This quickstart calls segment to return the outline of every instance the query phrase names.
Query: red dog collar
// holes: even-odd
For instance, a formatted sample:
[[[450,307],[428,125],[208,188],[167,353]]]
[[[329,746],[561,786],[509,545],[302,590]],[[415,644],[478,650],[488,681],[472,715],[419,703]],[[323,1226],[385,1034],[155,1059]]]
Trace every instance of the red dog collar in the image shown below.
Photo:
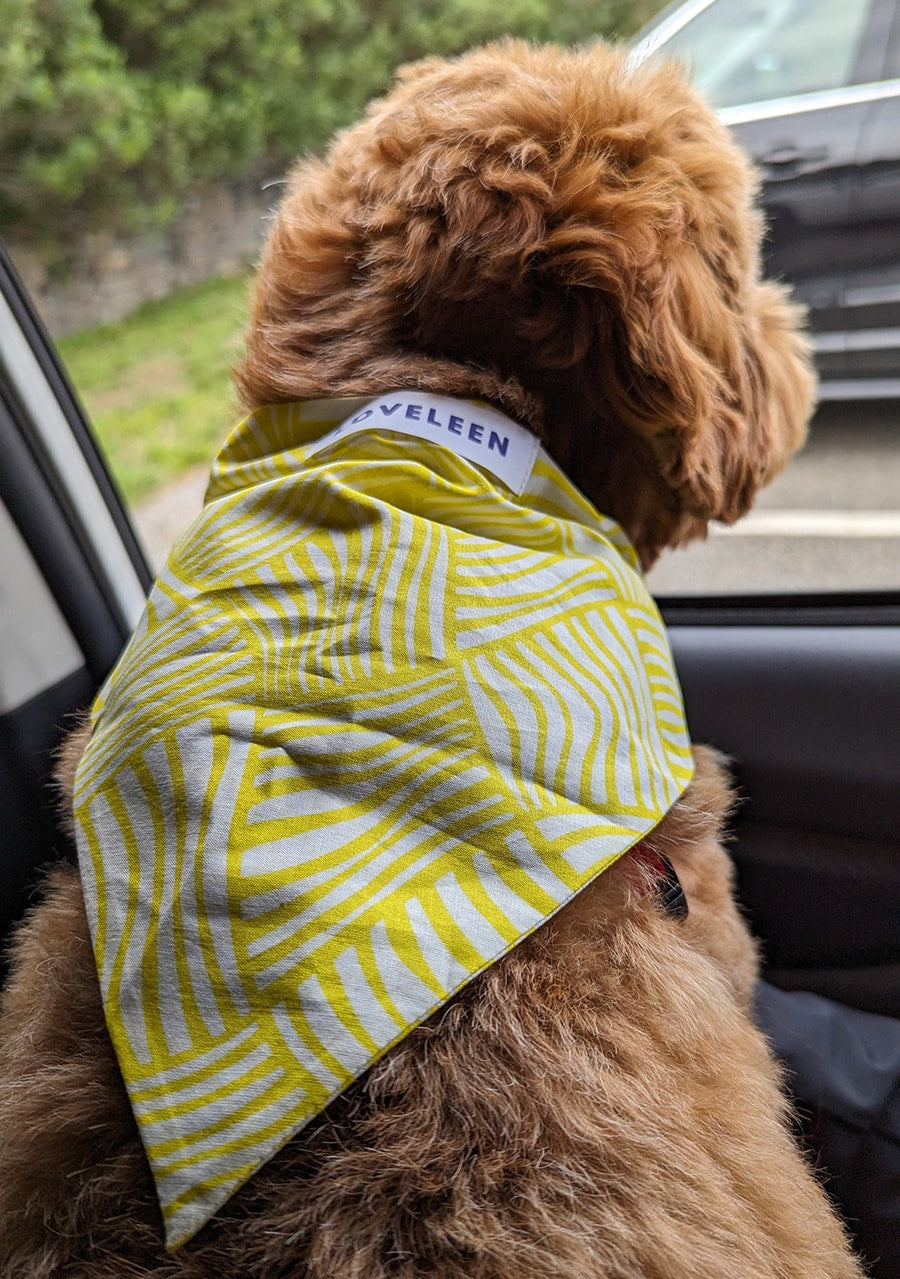
[[[632,848],[627,855],[654,872],[655,878],[653,886],[664,912],[674,918],[683,919],[688,915],[688,903],[682,886],[672,863],[666,856],[652,849],[642,842]]]

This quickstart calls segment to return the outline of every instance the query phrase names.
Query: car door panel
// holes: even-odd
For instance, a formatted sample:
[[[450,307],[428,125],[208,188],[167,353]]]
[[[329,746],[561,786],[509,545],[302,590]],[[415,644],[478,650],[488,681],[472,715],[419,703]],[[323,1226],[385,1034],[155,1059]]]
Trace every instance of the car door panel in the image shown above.
[[[0,876],[0,943],[34,896],[41,866],[72,851],[57,822],[57,799],[53,781],[54,753],[75,713],[87,707],[129,635],[149,577],[133,533],[64,376],[9,261],[0,248],[0,643]]]
[[[741,899],[761,940],[769,977],[786,988],[802,986],[876,1012],[900,1012],[900,626],[740,625],[680,625],[676,619],[669,628],[694,741],[712,743],[731,757],[741,801],[735,820],[734,855]]]
[[[74,847],[60,827],[58,794],[53,783],[54,759],[74,712],[90,704],[96,685],[84,666],[57,683],[47,687],[20,706],[0,714],[0,861],[3,889],[0,899],[0,946],[13,924],[39,895],[42,869],[62,858],[74,858]],[[5,956],[0,952],[0,978],[6,972]]]

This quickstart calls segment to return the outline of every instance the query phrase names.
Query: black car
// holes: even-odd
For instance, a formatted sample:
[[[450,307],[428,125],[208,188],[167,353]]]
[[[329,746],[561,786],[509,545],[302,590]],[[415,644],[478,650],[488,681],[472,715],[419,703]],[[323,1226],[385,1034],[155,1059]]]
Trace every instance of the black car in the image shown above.
[[[635,57],[678,56],[763,172],[763,201],[769,224],[766,272],[794,283],[796,296],[808,306],[823,399],[900,397],[900,3],[896,0],[684,0],[668,7],[635,39]]]

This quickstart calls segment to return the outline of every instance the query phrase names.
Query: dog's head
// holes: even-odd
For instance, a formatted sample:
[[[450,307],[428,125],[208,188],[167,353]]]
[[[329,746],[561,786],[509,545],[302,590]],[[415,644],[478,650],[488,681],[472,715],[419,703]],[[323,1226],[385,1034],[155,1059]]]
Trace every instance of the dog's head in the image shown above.
[[[814,387],[795,309],[779,286],[759,282],[760,217],[754,206],[755,175],[725,129],[672,65],[631,67],[626,53],[598,45],[574,52],[506,40],[450,61],[434,59],[403,69],[391,95],[372,106],[364,123],[338,136],[326,158],[295,167],[262,262],[247,350],[237,381],[247,406],[312,396],[356,394],[411,387],[488,398],[532,427],[573,480],[605,511],[623,522],[648,564],[662,547],[701,533],[709,519],[735,520],[802,442]]]

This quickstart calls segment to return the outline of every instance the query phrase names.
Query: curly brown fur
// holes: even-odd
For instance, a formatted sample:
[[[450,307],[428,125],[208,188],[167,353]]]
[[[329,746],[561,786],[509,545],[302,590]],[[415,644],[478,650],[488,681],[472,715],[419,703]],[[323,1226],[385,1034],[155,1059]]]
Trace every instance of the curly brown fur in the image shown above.
[[[787,1136],[776,1069],[742,1009],[752,971],[752,945],[728,900],[730,867],[716,840],[726,793],[714,756],[698,751],[698,775],[678,816],[656,831],[656,846],[673,858],[690,890],[691,915],[683,925],[663,916],[623,866],[607,874],[392,1052],[254,1177],[192,1242],[172,1257],[165,1254],[153,1188],[103,1022],[80,888],[72,870],[55,871],[49,899],[19,936],[14,977],[3,1007],[0,1112],[11,1118],[0,1163],[1,1274],[10,1278],[245,1275],[343,1279],[435,1276],[465,1279],[656,1279],[841,1279],[859,1275],[820,1193]]]
[[[435,59],[403,70],[395,93],[371,108],[367,121],[340,136],[325,160],[306,160],[294,170],[258,274],[250,334],[237,381],[247,407],[306,396],[369,393],[412,387],[487,398],[533,428],[569,475],[602,510],[623,522],[649,565],[663,547],[702,533],[707,519],[735,520],[803,441],[813,384],[794,309],[780,286],[759,281],[760,216],[753,206],[757,179],[727,133],[673,67],[630,69],[625,54],[597,45],[580,53],[508,42],[447,62]]]
[[[721,762],[699,749],[695,782],[644,844],[672,858],[687,892],[691,915],[682,923],[661,914],[642,863],[626,857],[396,1048],[256,1174],[184,1248],[167,1256],[152,1184],[104,1025],[80,888],[74,871],[56,871],[46,901],[19,932],[0,1020],[0,1274],[10,1279],[253,1276],[317,1279],[696,1279],[849,1279],[860,1274],[826,1201],[789,1139],[776,1069],[746,1013],[756,969],[754,948],[731,897],[731,867],[718,839],[729,801]],[[648,564],[663,546],[703,532],[708,518],[735,519],[802,440],[812,385],[794,312],[777,286],[759,284],[753,176],[723,130],[672,69],[628,71],[625,56],[600,47],[572,54],[509,42],[451,61],[406,69],[394,94],[338,140],[327,158],[298,166],[263,260],[240,385],[247,404],[408,388],[487,398],[531,427],[601,508],[622,521]],[[60,765],[70,782],[81,743],[75,741]]]
[[[74,842],[75,836],[75,828],[72,798],[74,792],[76,771],[82,755],[90,739],[91,727],[89,715],[77,715],[73,716],[74,724],[66,733],[56,752],[54,778],[59,801],[58,806],[58,819],[63,830]]]

